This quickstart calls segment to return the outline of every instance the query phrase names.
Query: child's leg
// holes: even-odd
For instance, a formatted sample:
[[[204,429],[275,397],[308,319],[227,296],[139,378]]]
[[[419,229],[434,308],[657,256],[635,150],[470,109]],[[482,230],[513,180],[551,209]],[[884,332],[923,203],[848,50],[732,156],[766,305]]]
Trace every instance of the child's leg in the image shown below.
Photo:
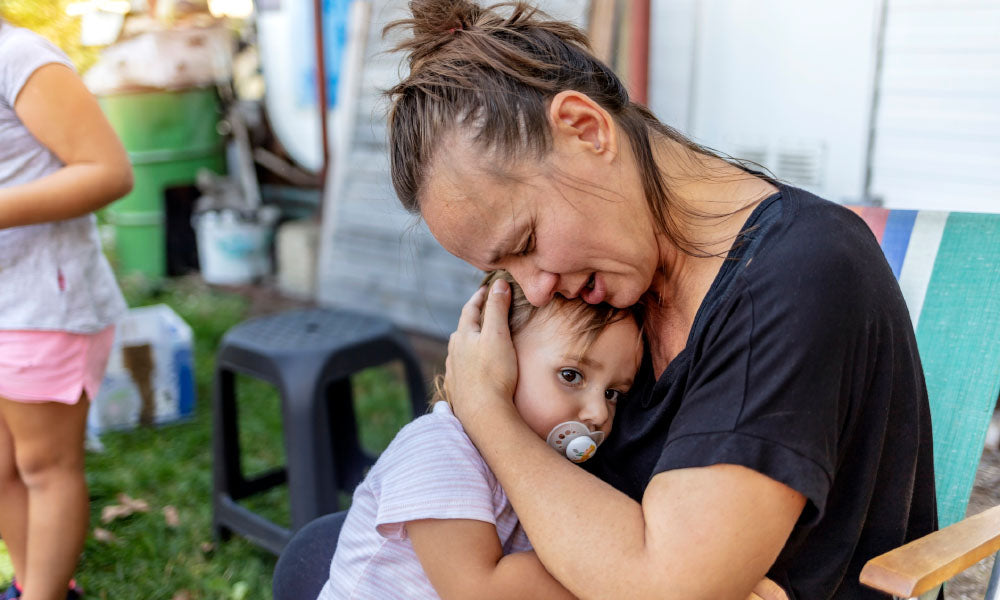
[[[23,581],[25,574],[27,520],[28,516],[27,503],[27,490],[17,471],[14,452],[13,439],[5,421],[0,415],[0,536],[7,548],[16,576]]]
[[[65,598],[68,583],[78,562],[89,523],[88,497],[83,468],[85,425],[89,402],[84,395],[74,406],[55,402],[23,403],[0,399],[0,416],[5,420],[14,439],[16,465],[27,490],[28,514],[26,564],[26,577],[22,582],[24,600],[61,600]]]

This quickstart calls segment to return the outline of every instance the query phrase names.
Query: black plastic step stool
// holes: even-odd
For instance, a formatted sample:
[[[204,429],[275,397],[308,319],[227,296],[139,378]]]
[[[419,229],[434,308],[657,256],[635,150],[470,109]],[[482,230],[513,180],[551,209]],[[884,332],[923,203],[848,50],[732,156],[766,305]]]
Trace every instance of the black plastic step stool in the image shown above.
[[[352,492],[374,460],[359,447],[350,376],[365,369],[394,361],[403,363],[414,416],[424,412],[427,401],[423,377],[413,352],[402,332],[386,319],[342,310],[305,309],[252,319],[231,328],[223,337],[218,351],[213,401],[214,423],[214,461],[213,524],[216,534],[224,540],[235,532],[274,554],[279,554],[293,532],[317,517],[339,510],[339,491]],[[238,372],[272,383],[280,392],[287,465],[247,480],[241,469],[235,378]],[[241,506],[236,501],[288,482],[292,530],[286,529]]]

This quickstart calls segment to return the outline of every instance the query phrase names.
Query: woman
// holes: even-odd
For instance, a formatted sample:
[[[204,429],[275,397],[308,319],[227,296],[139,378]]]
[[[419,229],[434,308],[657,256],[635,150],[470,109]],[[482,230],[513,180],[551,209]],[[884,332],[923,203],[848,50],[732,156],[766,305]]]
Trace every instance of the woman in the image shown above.
[[[936,528],[928,402],[913,332],[899,288],[868,228],[849,211],[756,173],[692,143],[632,101],[614,74],[588,52],[585,35],[568,24],[550,21],[520,2],[501,13],[461,0],[411,1],[412,18],[393,24],[413,32],[399,47],[409,52],[410,74],[390,93],[390,150],[394,186],[405,207],[420,214],[445,249],[481,269],[507,269],[534,305],[545,305],[555,294],[623,307],[645,303],[648,351],[631,397],[620,404],[617,429],[601,449],[594,470],[607,484],[568,464],[532,434],[511,405],[517,369],[505,318],[510,293],[502,283],[476,293],[467,304],[449,344],[446,385],[456,413],[509,497],[544,566],[570,591],[582,598],[744,598],[765,574],[794,598],[879,597],[857,582],[864,561]],[[565,489],[575,490],[573,503],[559,502]]]
[[[30,600],[77,598],[81,592],[71,581],[88,528],[88,496],[83,469],[83,445],[88,403],[96,394],[109,356],[115,322],[127,307],[101,250],[92,212],[131,190],[132,174],[127,155],[98,106],[62,52],[36,34],[0,21],[0,534],[9,550],[16,578],[3,597]]]

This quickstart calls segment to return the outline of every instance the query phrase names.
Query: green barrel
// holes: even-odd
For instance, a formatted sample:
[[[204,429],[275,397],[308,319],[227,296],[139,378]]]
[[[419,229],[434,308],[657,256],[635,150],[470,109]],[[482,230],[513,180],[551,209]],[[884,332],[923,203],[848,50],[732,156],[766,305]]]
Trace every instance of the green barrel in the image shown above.
[[[165,190],[171,187],[194,184],[198,169],[208,168],[221,174],[225,172],[225,143],[217,128],[221,110],[214,88],[195,88],[178,91],[135,92],[106,95],[99,98],[100,105],[128,152],[134,171],[134,188],[128,195],[109,206],[104,214],[115,230],[117,257],[123,272],[141,272],[155,278],[163,277],[166,271]]]

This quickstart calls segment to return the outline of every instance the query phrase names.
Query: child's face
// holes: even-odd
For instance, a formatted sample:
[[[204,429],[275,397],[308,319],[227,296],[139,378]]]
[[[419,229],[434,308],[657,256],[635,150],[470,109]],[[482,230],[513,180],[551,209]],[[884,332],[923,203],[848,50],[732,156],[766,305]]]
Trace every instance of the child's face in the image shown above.
[[[593,430],[609,434],[618,398],[630,389],[641,360],[641,347],[637,325],[632,318],[623,319],[605,328],[583,356],[581,352],[583,341],[573,333],[565,316],[559,311],[537,316],[513,338],[518,364],[518,379],[513,401],[521,416],[536,434],[544,440],[555,426],[566,421],[580,421]]]

